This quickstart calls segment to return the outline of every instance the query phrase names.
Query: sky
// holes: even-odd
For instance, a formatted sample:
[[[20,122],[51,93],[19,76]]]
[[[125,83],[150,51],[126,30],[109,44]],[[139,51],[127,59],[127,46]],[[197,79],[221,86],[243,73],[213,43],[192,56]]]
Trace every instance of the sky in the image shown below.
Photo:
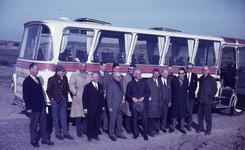
[[[135,28],[148,29],[154,27],[162,27],[180,30],[184,33],[203,35],[207,35],[245,39],[245,0],[68,0],[0,0],[0,40],[6,40],[21,41],[24,28],[23,24],[29,21],[50,19],[55,20],[59,19],[61,17],[67,17],[72,20],[79,18],[90,18],[109,22],[113,25],[117,26]]]

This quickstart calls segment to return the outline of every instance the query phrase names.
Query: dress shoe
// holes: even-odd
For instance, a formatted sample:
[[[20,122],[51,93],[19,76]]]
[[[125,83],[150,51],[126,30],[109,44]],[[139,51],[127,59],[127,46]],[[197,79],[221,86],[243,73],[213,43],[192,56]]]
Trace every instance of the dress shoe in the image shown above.
[[[167,133],[166,129],[162,129],[162,132]]]
[[[97,137],[95,137],[93,138],[97,141],[99,141],[101,140]]]
[[[112,141],[116,141],[116,139],[113,135],[113,137],[109,137]]]
[[[32,146],[38,148],[36,147],[40,147],[40,146],[37,142],[35,143],[31,143]]]
[[[92,142],[92,139],[90,138],[88,138],[88,142]]]
[[[98,131],[98,134],[102,134],[102,132],[100,131]]]
[[[149,136],[154,137],[155,136],[153,132],[149,132],[149,134],[148,132]]]
[[[87,135],[87,132],[83,132],[84,135]]]
[[[73,136],[72,138],[68,133],[68,135],[64,135],[64,138],[66,138],[70,140],[74,140]]]
[[[184,130],[180,130],[180,132],[183,132],[181,133],[186,134],[186,131]]]
[[[187,129],[188,131],[192,131],[191,127],[188,127]]]
[[[156,135],[160,135],[158,134],[160,133],[158,129],[152,132]]]
[[[109,134],[109,131],[107,130],[103,130],[104,133]]]
[[[212,133],[210,132],[206,132],[205,135],[210,135]]]
[[[198,133],[200,133],[204,131],[203,129],[199,129],[195,132]]]
[[[133,136],[133,139],[137,139],[139,137],[137,136]]]
[[[148,136],[144,136],[144,140],[147,141],[148,141]]]
[[[173,133],[175,129],[170,128],[169,133]]]
[[[126,139],[128,138],[123,135],[120,136],[116,136],[117,138]]]
[[[60,140],[64,140],[65,139],[61,136],[63,135],[56,135],[55,137]]]
[[[44,142],[43,140],[42,143],[42,144],[53,145],[54,145],[54,142],[48,141]]]
[[[126,131],[128,135],[129,134],[133,133],[129,130]]]
[[[79,137],[83,137],[81,133],[77,133],[78,138]]]

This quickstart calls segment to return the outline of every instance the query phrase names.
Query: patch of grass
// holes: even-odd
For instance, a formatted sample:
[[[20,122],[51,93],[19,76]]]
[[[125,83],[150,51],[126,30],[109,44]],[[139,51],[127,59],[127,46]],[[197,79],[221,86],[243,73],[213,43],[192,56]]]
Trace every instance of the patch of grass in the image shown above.
[[[12,65],[16,64],[17,59],[19,54],[19,49],[0,49],[0,65],[9,66],[14,66]]]

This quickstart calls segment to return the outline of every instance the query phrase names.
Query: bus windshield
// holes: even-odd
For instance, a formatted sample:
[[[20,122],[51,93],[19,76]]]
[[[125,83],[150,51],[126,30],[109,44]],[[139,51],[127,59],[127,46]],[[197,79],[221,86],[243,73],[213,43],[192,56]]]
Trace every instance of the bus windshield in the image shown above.
[[[53,51],[52,40],[50,31],[48,27],[44,25],[32,25],[25,28],[24,34],[21,47],[19,58],[29,59],[32,60],[47,61],[51,61],[53,58]]]

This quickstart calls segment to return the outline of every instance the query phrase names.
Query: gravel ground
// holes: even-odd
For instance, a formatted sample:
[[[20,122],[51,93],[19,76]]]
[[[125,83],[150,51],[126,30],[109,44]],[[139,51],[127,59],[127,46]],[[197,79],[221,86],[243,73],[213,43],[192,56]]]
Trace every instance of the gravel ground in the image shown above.
[[[194,150],[198,149],[203,150],[245,150],[245,113],[240,116],[230,116],[218,113],[213,113],[213,129],[210,136],[205,136],[204,133],[196,134],[195,130],[197,127],[197,117],[194,113],[193,120],[194,118],[193,130],[190,132],[187,131],[187,135],[184,135],[177,130],[173,134],[161,132],[157,137],[149,137],[149,141],[144,141],[142,136],[135,140],[132,138],[133,136],[126,133],[122,133],[128,138],[124,140],[119,138],[116,142],[110,140],[107,134],[99,135],[100,141],[87,142],[87,139],[84,135],[82,139],[76,136],[76,130],[72,123],[69,123],[69,133],[76,139],[72,141],[66,140],[60,141],[55,138],[54,132],[51,133],[51,140],[56,144],[52,146],[43,145],[39,143],[41,147],[37,149],[57,149],[61,150],[66,149],[83,149],[94,150],[121,149],[152,150],[160,150],[164,149],[169,150]],[[16,105],[12,105],[13,92],[10,88],[10,82],[11,76],[15,69],[11,67],[0,66],[0,135],[0,149],[12,149],[10,150],[19,149],[35,149],[30,145],[29,126],[29,119],[26,115],[21,113],[22,109]]]

